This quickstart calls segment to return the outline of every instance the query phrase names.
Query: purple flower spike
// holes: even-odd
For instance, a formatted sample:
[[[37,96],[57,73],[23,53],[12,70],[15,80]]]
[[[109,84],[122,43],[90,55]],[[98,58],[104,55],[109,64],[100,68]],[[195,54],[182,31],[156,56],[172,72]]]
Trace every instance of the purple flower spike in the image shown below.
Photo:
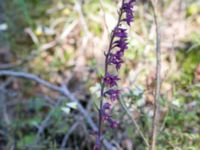
[[[105,95],[108,95],[111,100],[114,101],[118,99],[120,94],[120,90],[116,89],[112,89],[108,90],[106,93],[105,91]]]
[[[112,75],[108,73],[107,73],[103,79],[104,83],[110,86],[111,87],[117,85],[117,81],[121,79],[120,78],[119,79],[117,75]]]
[[[118,99],[120,94],[120,90],[112,88],[117,85],[117,81],[121,79],[116,75],[111,74],[110,70],[111,71],[113,72],[115,70],[111,70],[110,67],[115,67],[117,73],[121,66],[124,61],[123,62],[123,57],[124,53],[128,48],[128,43],[127,41],[128,37],[127,30],[123,24],[131,26],[130,25],[131,23],[134,19],[133,12],[133,8],[135,1],[136,0],[122,0],[122,4],[120,9],[119,12],[119,16],[118,21],[115,28],[113,30],[111,36],[108,50],[105,54],[106,59],[105,60],[105,65],[104,72],[105,70],[105,75],[102,79],[101,94],[99,113],[99,118],[98,135],[97,139],[101,139],[102,131],[102,121],[106,121],[112,129],[118,127],[119,123],[116,121],[112,119],[110,108],[111,108],[111,104],[107,102],[106,103],[102,102],[104,101],[104,97],[109,99],[112,101],[114,101]],[[100,144],[96,143],[95,148],[92,150],[99,150],[101,147],[101,140],[98,140]],[[107,90],[106,92],[104,91]]]

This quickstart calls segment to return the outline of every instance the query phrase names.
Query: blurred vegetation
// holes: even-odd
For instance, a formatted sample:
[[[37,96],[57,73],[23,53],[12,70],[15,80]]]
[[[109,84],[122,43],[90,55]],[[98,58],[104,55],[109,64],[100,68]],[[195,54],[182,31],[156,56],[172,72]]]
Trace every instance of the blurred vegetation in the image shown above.
[[[97,123],[97,112],[96,107],[98,103],[99,77],[102,73],[104,57],[103,53],[107,47],[110,33],[116,21],[118,1],[105,0],[101,2],[96,0],[10,0],[4,0],[0,2],[0,69],[6,69],[1,64],[13,64],[8,69],[27,71],[38,75],[42,78],[56,84],[65,83],[90,113],[93,118]],[[159,1],[159,17],[162,34],[162,73],[162,84],[160,106],[160,126],[157,145],[157,150],[198,150],[200,139],[200,47],[200,3],[194,0],[179,0],[175,1],[169,0]],[[0,149],[13,149],[22,150],[31,148],[36,150],[55,149],[59,148],[65,136],[71,129],[74,123],[78,122],[77,129],[70,134],[67,142],[64,146],[66,150],[91,149],[95,141],[95,136],[77,110],[72,110],[68,115],[61,110],[69,101],[56,93],[29,81],[4,77],[0,79],[0,85],[6,84],[6,89],[0,89]],[[151,129],[151,124],[154,100],[153,98],[155,83],[155,27],[151,8],[147,0],[137,2],[135,9],[135,21],[129,32],[129,49],[126,53],[125,64],[120,72],[121,80],[120,86],[123,90],[122,99],[147,138]],[[113,112],[113,116],[120,121],[120,127],[116,130],[105,128],[105,138],[111,141],[113,145],[125,150],[144,150],[145,146],[143,141],[120,104],[116,102]],[[50,115],[43,134],[38,138],[38,129],[45,118]],[[56,108],[57,101],[61,101]]]

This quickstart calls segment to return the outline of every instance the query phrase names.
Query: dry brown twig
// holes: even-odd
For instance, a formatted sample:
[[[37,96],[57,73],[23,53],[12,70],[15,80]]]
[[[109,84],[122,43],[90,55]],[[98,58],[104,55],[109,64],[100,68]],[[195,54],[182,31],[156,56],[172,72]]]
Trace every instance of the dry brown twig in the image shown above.
[[[13,79],[12,78],[8,78],[5,82],[0,85],[0,115],[4,121],[6,125],[6,126],[10,126],[11,124],[10,116],[9,116],[7,107],[8,107],[6,104],[7,96],[9,92],[6,91],[6,86],[7,86],[11,83]]]
[[[65,135],[62,141],[60,150],[62,150],[65,146],[67,142],[69,137],[74,131],[75,129],[76,131],[78,124],[79,126],[79,122],[75,122],[69,129],[68,131]]]
[[[149,150],[155,150],[157,134],[158,123],[159,117],[159,108],[160,90],[160,85],[161,81],[160,77],[161,63],[161,58],[160,41],[160,31],[157,16],[157,10],[156,5],[152,2],[154,1],[150,0],[150,3],[153,10],[154,19],[156,30],[156,86],[154,100],[154,109],[152,127],[150,145]],[[157,5],[157,0],[156,3]]]
[[[156,31],[156,86],[154,100],[154,109],[153,118],[152,127],[150,145],[149,150],[155,150],[157,134],[158,123],[159,117],[159,106],[160,92],[161,80],[160,76],[161,66],[161,57],[160,42],[161,38],[160,35],[160,31],[157,16],[156,7],[153,2],[152,0],[150,2],[153,12],[155,25]]]
[[[109,31],[108,25],[106,21],[106,14],[105,10],[103,6],[103,1],[101,0],[99,0],[100,4],[100,7],[103,13],[103,20],[106,31],[106,32],[110,34]]]
[[[134,118],[133,116],[128,109],[123,100],[121,96],[121,98],[119,100],[120,103],[123,108],[130,119],[131,119],[132,123],[136,128],[136,129],[140,135],[144,142],[147,147],[149,148],[149,143],[144,134],[140,128],[137,122]]]
[[[51,118],[51,117],[57,108],[61,103],[64,99],[63,98],[59,98],[61,99],[57,100],[56,104],[54,106],[50,111],[43,121],[42,122],[40,126],[38,126],[38,131],[36,137],[36,141],[35,139],[34,145],[38,144],[38,143],[40,139],[41,134],[45,131],[44,130],[48,125],[49,121]]]

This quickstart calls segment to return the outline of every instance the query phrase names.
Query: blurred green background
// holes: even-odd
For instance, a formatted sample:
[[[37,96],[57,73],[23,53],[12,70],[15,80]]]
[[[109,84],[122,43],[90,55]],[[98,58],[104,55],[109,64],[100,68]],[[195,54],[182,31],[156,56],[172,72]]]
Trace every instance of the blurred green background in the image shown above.
[[[117,20],[117,11],[120,1],[106,0],[6,0],[0,0],[0,71],[8,69],[33,73],[54,84],[66,84],[97,123],[97,111],[95,106],[98,105],[99,76],[101,75],[104,64],[104,52],[108,47],[109,35]],[[158,18],[161,31],[161,59],[162,63],[161,76],[162,82],[161,89],[159,131],[157,145],[157,150],[198,150],[200,141],[200,42],[200,2],[193,0],[164,0],[158,2]],[[95,142],[95,136],[78,110],[72,110],[69,114],[63,113],[62,108],[69,100],[33,82],[9,77],[0,77],[0,149],[9,149],[23,150],[27,149],[44,150],[48,149],[85,150],[90,150]],[[148,0],[138,0],[135,7],[135,19],[129,31],[129,49],[125,55],[125,63],[119,73],[121,78],[119,85],[123,90],[122,100],[147,138],[150,132],[153,111],[155,80],[155,42],[156,36],[152,10]],[[131,122],[120,103],[116,103],[112,115],[121,122],[119,129],[110,129],[105,127],[106,132],[105,137],[120,150],[145,150],[145,145],[135,127]],[[38,129],[47,119],[43,132],[38,135]],[[67,133],[68,138],[65,144],[64,138]],[[72,133],[72,127],[76,128]]]

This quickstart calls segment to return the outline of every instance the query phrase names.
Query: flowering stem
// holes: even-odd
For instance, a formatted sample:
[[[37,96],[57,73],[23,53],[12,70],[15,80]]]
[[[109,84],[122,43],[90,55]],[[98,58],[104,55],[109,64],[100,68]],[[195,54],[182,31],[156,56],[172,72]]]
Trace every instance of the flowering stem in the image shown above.
[[[99,119],[98,134],[98,138],[100,143],[99,143],[100,145],[99,146],[101,150],[101,143],[102,127],[102,112],[101,112],[103,104],[104,96],[105,83],[102,80],[101,86],[100,101],[99,115]],[[109,47],[108,52],[109,53],[105,54],[105,65],[104,70],[105,76],[108,72],[108,63],[109,65],[108,59],[111,52],[112,47],[114,39],[115,36],[113,32],[112,31],[111,36]],[[121,8],[120,10],[117,24],[115,28],[117,28],[120,24],[123,12]],[[122,6],[124,2],[124,1],[125,0],[122,0]]]
[[[126,28],[122,27],[122,23],[125,23],[130,26],[130,24],[133,20],[133,5],[135,1],[136,0],[127,0],[125,3],[125,0],[122,0],[121,9],[120,7],[118,16],[119,15],[117,23],[111,34],[109,47],[107,53],[105,53],[105,59],[104,76],[102,77],[101,86],[100,100],[99,115],[99,119],[98,134],[94,148],[94,150],[100,150],[101,148],[102,132],[102,124],[103,120],[107,121],[111,128],[115,128],[119,125],[117,121],[112,119],[111,115],[109,114],[111,106],[112,105],[108,102],[102,102],[104,101],[104,97],[108,97],[111,102],[118,99],[119,98],[120,90],[116,88],[117,86],[117,81],[121,79],[116,75],[111,72],[108,68],[109,66],[111,67],[113,66],[116,70],[117,72],[120,68],[122,63],[123,63],[123,59],[122,56],[124,55],[125,49],[126,51],[128,47],[127,44],[127,32]],[[106,87],[106,92],[105,90]]]

